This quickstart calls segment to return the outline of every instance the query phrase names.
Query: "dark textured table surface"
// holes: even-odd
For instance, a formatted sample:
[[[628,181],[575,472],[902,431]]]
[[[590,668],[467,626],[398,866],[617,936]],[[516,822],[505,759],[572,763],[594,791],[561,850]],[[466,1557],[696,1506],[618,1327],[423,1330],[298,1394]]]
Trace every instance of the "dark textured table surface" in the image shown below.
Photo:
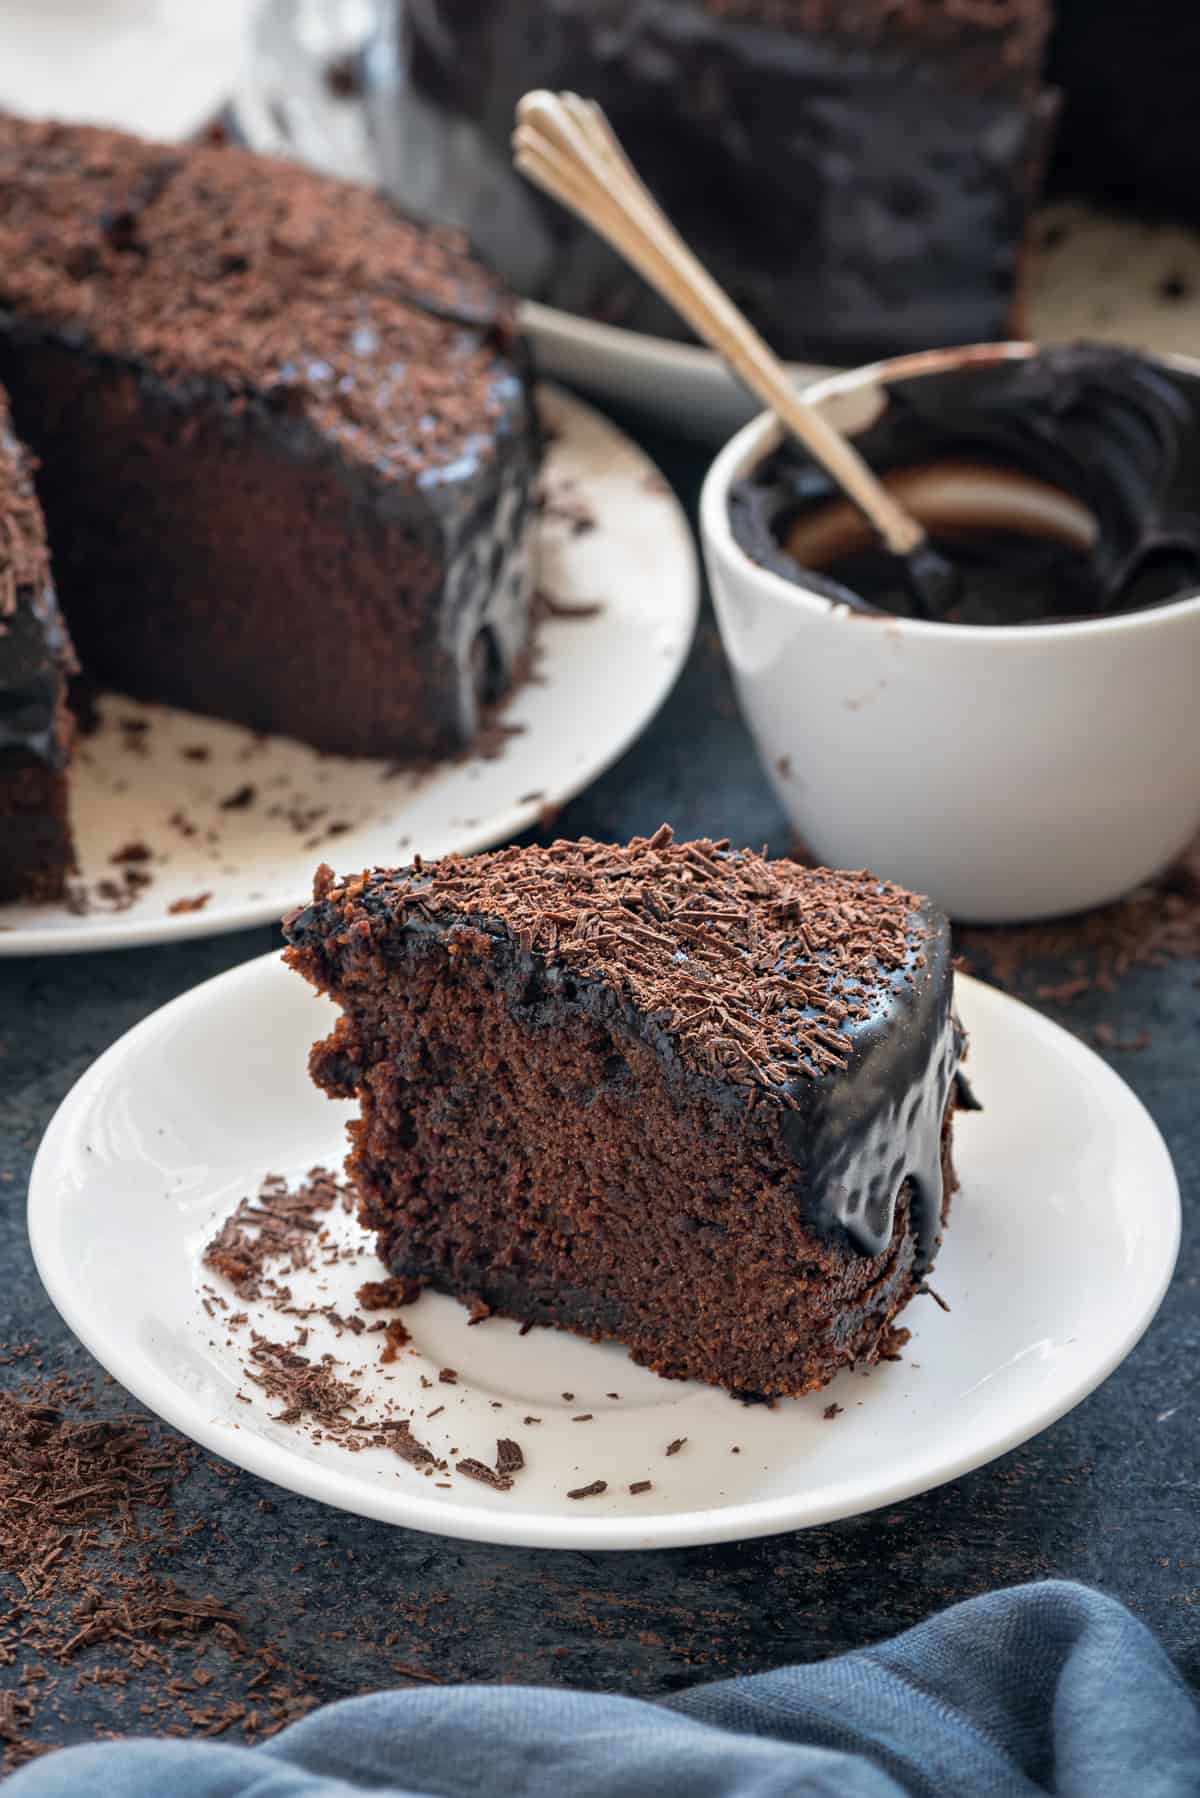
[[[1178,959],[1046,1009],[1084,1036],[1111,1025],[1119,1043],[1148,1027],[1148,1046],[1111,1057],[1154,1115],[1174,1155],[1183,1190],[1186,1226],[1179,1268],[1160,1315],[1141,1345],[1094,1396],[1040,1437],[975,1474],[881,1514],[795,1534],[712,1548],[612,1556],[496,1549],[403,1532],[328,1510],[198,1456],[174,1496],[185,1534],[163,1563],[182,1591],[215,1596],[237,1613],[245,1642],[274,1644],[292,1679],[322,1701],[395,1683],[407,1667],[444,1680],[549,1682],[652,1695],[696,1680],[834,1653],[908,1625],[947,1602],[1002,1584],[1060,1574],[1097,1584],[1135,1607],[1195,1682],[1200,1682],[1200,1313],[1200,1237],[1193,1226],[1200,1199],[1200,967]],[[109,1386],[51,1309],[32,1267],[23,1214],[31,1156],[56,1105],[91,1060],[136,1020],[204,978],[272,947],[276,935],[264,929],[171,947],[0,964],[0,1344],[37,1343],[42,1366],[93,1384],[101,1411],[138,1408]],[[671,820],[679,835],[722,835],[785,852],[789,835],[739,720],[710,618],[705,619],[679,687],[638,746],[558,819],[558,834],[622,838]],[[88,1680],[89,1658],[112,1657],[112,1645],[79,1651],[48,1701],[23,1728],[48,1743],[149,1726],[137,1707],[170,1677],[174,1647],[123,1685]],[[690,503],[703,458],[645,438]],[[213,1697],[246,1683],[217,1642],[207,1663],[216,1673]],[[0,1355],[0,1388],[18,1389],[33,1364]],[[0,1669],[0,1695],[28,1672],[20,1659]],[[21,1589],[0,1572],[0,1611]]]

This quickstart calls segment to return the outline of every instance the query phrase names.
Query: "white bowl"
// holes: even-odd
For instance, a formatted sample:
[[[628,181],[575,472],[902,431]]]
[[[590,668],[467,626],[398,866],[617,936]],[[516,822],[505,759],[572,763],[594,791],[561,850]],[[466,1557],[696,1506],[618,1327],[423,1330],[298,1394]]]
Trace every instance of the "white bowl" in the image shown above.
[[[728,505],[731,486],[774,448],[780,436],[773,415],[762,415],[737,434],[712,464],[701,497],[701,534],[718,621],[743,709],[768,775],[798,833],[824,863],[840,867],[867,867],[931,897],[960,920],[998,922],[1060,915],[1108,903],[1160,871],[1186,846],[1200,823],[1200,594],[1142,612],[1062,624],[978,627],[864,616],[751,561],[732,536]],[[965,360],[1028,357],[1035,347],[1013,343],[900,358],[822,380],[806,394],[851,436],[876,417],[887,380],[945,371]],[[1200,363],[1176,359],[1174,364],[1200,375]]]

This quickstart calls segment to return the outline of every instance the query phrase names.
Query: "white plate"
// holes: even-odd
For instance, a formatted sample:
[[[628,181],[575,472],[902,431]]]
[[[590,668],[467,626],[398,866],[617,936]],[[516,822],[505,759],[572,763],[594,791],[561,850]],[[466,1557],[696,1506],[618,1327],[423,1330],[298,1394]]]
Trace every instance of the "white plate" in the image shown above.
[[[477,850],[515,836],[593,781],[644,729],[675,681],[691,643],[698,605],[698,573],[692,535],[680,506],[648,458],[607,421],[570,395],[542,388],[543,414],[555,432],[543,481],[551,500],[584,499],[595,526],[581,534],[552,510],[541,519],[540,586],[562,601],[601,606],[593,617],[550,620],[543,626],[539,682],[527,685],[504,712],[504,723],[522,727],[494,761],[475,757],[422,776],[399,774],[386,762],[325,756],[288,738],[256,738],[243,728],[180,711],[108,697],[99,734],[83,740],[72,773],[72,808],[89,911],[79,916],[63,905],[0,906],[0,955],[115,948],[220,932],[276,920],[310,891],[313,868],[324,858],[347,868]],[[101,891],[101,882],[120,884],[129,865],[153,877],[132,899]],[[152,859],[128,865],[111,859],[132,843],[148,847]],[[206,893],[211,895],[200,910],[169,911]],[[249,805],[229,805],[247,786],[254,790]]]
[[[1033,339],[1048,343],[1087,338],[1168,353],[1194,354],[1200,337],[1200,231],[1105,213],[1090,205],[1058,201],[1041,208],[1031,225],[1024,326]],[[244,140],[263,152],[287,155],[341,178],[376,183],[379,173],[363,105],[333,95],[322,74],[330,54],[364,42],[374,13],[373,6],[329,4],[326,37],[315,36],[303,13],[287,0],[257,0],[253,51],[232,107]],[[607,325],[530,302],[522,312],[544,374],[574,384],[706,443],[720,444],[759,410],[711,351]],[[795,363],[793,377],[803,385],[832,370]]]
[[[493,1318],[475,1328],[452,1300],[426,1295],[402,1314],[414,1340],[390,1369],[378,1366],[378,1336],[312,1334],[306,1355],[328,1348],[360,1376],[368,1399],[415,1409],[414,1428],[433,1450],[491,1460],[498,1435],[517,1438],[529,1465],[506,1494],[457,1477],[446,1491],[388,1453],[348,1450],[271,1419],[276,1407],[243,1379],[244,1330],[226,1347],[224,1328],[203,1310],[201,1251],[218,1223],[272,1171],[295,1177],[315,1163],[338,1166],[348,1105],[332,1105],[306,1079],[306,1050],[333,1012],[272,955],[218,976],[147,1018],[101,1057],[63,1102],[38,1152],[30,1190],[29,1226],[36,1263],[53,1301],[90,1351],[144,1403],[210,1450],[277,1484],[360,1514],[430,1531],[504,1543],[583,1549],[648,1548],[740,1538],[823,1522],[893,1503],[969,1471],[1043,1429],[1088,1394],[1128,1353],[1154,1315],[1174,1266],[1181,1213],[1173,1168],[1157,1128],[1123,1082],[1075,1038],[998,991],[961,977],[957,997],[972,1040],[971,1072],[987,1111],[960,1119],[957,1156],[963,1182],[934,1279],[951,1312],[921,1298],[904,1315],[914,1334],[901,1362],[841,1377],[823,1393],[770,1408],[745,1407],[713,1388],[662,1380],[632,1364],[621,1350]],[[297,1297],[353,1312],[356,1287],[381,1272],[367,1249],[318,1275],[288,1276]],[[292,1334],[289,1321],[252,1305],[248,1324],[279,1340]],[[565,1493],[601,1478],[605,1494],[573,1502]],[[334,1227],[349,1241],[358,1228],[339,1213]],[[457,1386],[437,1382],[443,1367],[458,1370]],[[634,1497],[628,1485],[645,1478],[653,1490]]]
[[[242,68],[248,19],[256,0],[126,0],[5,0],[3,7],[3,56],[0,60],[0,107],[26,115],[105,125],[157,137],[182,139],[200,131],[217,115]]]

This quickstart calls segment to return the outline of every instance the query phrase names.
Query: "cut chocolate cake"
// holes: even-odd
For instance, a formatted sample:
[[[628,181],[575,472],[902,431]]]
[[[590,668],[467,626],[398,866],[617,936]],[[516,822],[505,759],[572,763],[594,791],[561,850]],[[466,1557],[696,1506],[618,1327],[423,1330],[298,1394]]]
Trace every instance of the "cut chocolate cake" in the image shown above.
[[[60,896],[74,861],[67,812],[66,770],[74,727],[66,697],[67,681],[75,666],[70,642],[56,599],[43,520],[34,489],[31,459],[13,433],[7,400],[0,389],[0,901],[18,897],[49,899]]]
[[[1019,334],[1015,311],[1030,209],[1037,196],[1056,108],[1041,75],[1052,0],[633,0],[443,0],[420,6],[389,0],[390,55],[371,55],[369,100],[388,181],[405,206],[461,223],[520,290],[557,306],[648,332],[680,336],[676,314],[583,225],[521,183],[510,165],[515,101],[530,88],[571,89],[603,104],[638,170],[702,259],[782,355],[831,364]]]
[[[322,868],[312,903],[285,920],[288,962],[343,1009],[336,1030],[312,1051],[312,1077],[331,1097],[359,1099],[348,1167],[390,1272],[514,1317],[625,1343],[635,1359],[670,1377],[696,1377],[744,1394],[794,1394],[818,1388],[842,1368],[893,1352],[897,1316],[931,1268],[954,1187],[950,1139],[962,1038],[953,1014],[949,924],[927,902],[865,874],[806,869],[706,841],[675,845],[667,827],[623,847],[568,841],[339,880]]]
[[[538,436],[506,291],[470,257],[460,234],[412,226],[376,195],[226,146],[156,146],[112,131],[0,119],[0,367],[19,432],[34,452],[62,603],[85,670],[120,690],[297,737],[328,751],[376,755],[441,753],[470,741],[481,707],[508,685],[528,637],[531,593],[528,540]],[[0,642],[0,683],[11,652]]]

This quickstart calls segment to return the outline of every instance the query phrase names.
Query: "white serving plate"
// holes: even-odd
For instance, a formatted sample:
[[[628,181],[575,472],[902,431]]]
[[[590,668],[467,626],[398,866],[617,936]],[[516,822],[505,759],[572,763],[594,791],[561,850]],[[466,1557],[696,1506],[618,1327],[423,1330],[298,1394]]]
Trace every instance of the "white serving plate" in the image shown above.
[[[960,1117],[955,1151],[962,1182],[933,1279],[950,1312],[921,1297],[902,1317],[913,1333],[901,1362],[841,1376],[822,1393],[771,1407],[746,1407],[711,1387],[663,1380],[631,1363],[621,1349],[492,1318],[477,1328],[451,1299],[426,1295],[402,1314],[413,1340],[390,1367],[379,1365],[379,1335],[349,1335],[312,1319],[305,1355],[334,1354],[369,1406],[391,1402],[436,1453],[492,1458],[497,1436],[519,1440],[528,1464],[508,1493],[453,1476],[445,1489],[385,1451],[351,1452],[274,1417],[280,1407],[244,1379],[249,1328],[285,1341],[295,1323],[256,1304],[239,1332],[205,1309],[203,1250],[218,1225],[270,1170],[296,1179],[313,1164],[339,1165],[348,1106],[330,1104],[306,1078],[306,1052],[334,1013],[273,955],[236,968],[178,998],[131,1030],[82,1077],[54,1117],[34,1163],[28,1221],[37,1267],[54,1303],[88,1349],[135,1396],[201,1445],[273,1483],[367,1517],[453,1536],[550,1548],[641,1549],[720,1541],[819,1524],[891,1504],[966,1473],[1044,1429],[1093,1390],[1124,1359],[1154,1316],[1173,1270],[1181,1222],[1177,1184],[1162,1137],[1136,1097],[1097,1056],[1053,1023],[993,989],[960,976],[956,996],[971,1042],[971,1074],[986,1111]],[[357,1286],[383,1272],[354,1222],[340,1211],[329,1221],[345,1253],[335,1267],[288,1277],[296,1301],[354,1312]],[[583,1501],[566,1494],[599,1478],[609,1490]]]

